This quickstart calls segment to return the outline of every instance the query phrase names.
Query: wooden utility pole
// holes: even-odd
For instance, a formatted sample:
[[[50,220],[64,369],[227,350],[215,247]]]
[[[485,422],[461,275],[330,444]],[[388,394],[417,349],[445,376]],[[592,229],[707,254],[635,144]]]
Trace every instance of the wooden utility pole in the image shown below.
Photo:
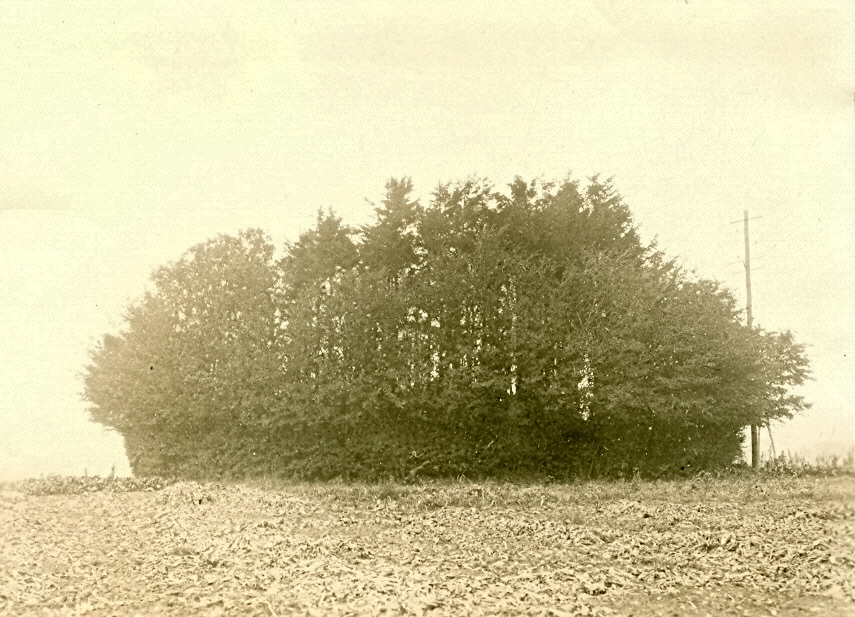
[[[747,326],[750,331],[753,327],[751,278],[750,251],[748,215],[748,211],[744,210],[743,224],[744,230],[744,260],[746,287],[746,314]],[[758,469],[760,462],[760,445],[759,441],[760,433],[760,426],[756,424],[752,424],[750,428],[751,432],[751,464],[753,469]]]

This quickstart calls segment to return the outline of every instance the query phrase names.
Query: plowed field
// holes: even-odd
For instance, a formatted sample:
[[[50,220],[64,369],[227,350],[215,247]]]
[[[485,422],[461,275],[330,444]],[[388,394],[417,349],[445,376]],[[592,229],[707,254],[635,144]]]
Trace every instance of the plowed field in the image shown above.
[[[37,495],[40,484],[16,485],[0,494],[0,615],[433,615],[750,615],[855,615],[855,478],[741,478],[643,482],[531,485],[459,482],[412,485],[283,484],[273,485],[174,484],[155,490],[134,490],[133,482],[54,479],[65,494]]]

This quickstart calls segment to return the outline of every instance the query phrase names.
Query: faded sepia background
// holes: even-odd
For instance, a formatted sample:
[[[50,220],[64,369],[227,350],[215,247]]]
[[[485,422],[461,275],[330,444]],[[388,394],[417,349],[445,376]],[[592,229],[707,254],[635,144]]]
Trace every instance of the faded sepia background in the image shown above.
[[[80,378],[90,349],[104,333],[120,328],[123,309],[145,289],[149,272],[206,238],[261,226],[281,244],[312,226],[317,208],[331,206],[350,224],[369,222],[388,176],[410,175],[424,200],[437,183],[477,174],[502,185],[515,177],[612,176],[645,236],[698,274],[723,281],[744,301],[742,213],[751,214],[754,323],[769,329],[791,329],[807,347],[816,378],[802,390],[815,407],[789,424],[772,426],[776,448],[806,455],[843,454],[853,446],[855,395],[855,100],[855,11],[851,2],[624,1],[504,2],[255,2],[35,3],[11,0],[0,6],[0,480],[51,473],[129,473],[120,438],[88,422]]]

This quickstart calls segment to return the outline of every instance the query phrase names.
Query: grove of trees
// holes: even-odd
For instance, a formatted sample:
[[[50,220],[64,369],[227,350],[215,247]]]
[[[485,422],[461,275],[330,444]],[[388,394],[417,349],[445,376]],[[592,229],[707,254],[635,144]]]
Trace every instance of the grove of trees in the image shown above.
[[[83,379],[92,419],[122,434],[134,474],[202,478],[261,476],[360,479],[548,474],[558,477],[656,476],[727,466],[740,457],[744,426],[790,417],[808,406],[792,389],[810,376],[805,351],[789,333],[747,329],[731,292],[683,270],[655,246],[642,243],[630,212],[610,182],[593,177],[584,185],[570,178],[557,182],[515,180],[502,191],[477,178],[436,187],[427,204],[415,199],[409,178],[389,180],[373,224],[354,229],[330,212],[319,212],[316,225],[278,255],[269,237],[257,229],[204,242],[152,275],[152,290],[128,309],[122,331],[106,335],[93,352]]]

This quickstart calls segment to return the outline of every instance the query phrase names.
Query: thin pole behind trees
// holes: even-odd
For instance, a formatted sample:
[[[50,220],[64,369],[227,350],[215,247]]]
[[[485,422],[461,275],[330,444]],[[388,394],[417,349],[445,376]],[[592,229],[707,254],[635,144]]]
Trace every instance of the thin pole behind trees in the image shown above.
[[[747,326],[750,331],[753,327],[751,276],[750,253],[749,228],[749,220],[748,211],[744,210],[743,222],[744,234],[744,261],[746,288],[746,318]],[[751,432],[751,463],[754,470],[758,469],[760,461],[760,426],[757,424],[752,424],[750,428]]]

